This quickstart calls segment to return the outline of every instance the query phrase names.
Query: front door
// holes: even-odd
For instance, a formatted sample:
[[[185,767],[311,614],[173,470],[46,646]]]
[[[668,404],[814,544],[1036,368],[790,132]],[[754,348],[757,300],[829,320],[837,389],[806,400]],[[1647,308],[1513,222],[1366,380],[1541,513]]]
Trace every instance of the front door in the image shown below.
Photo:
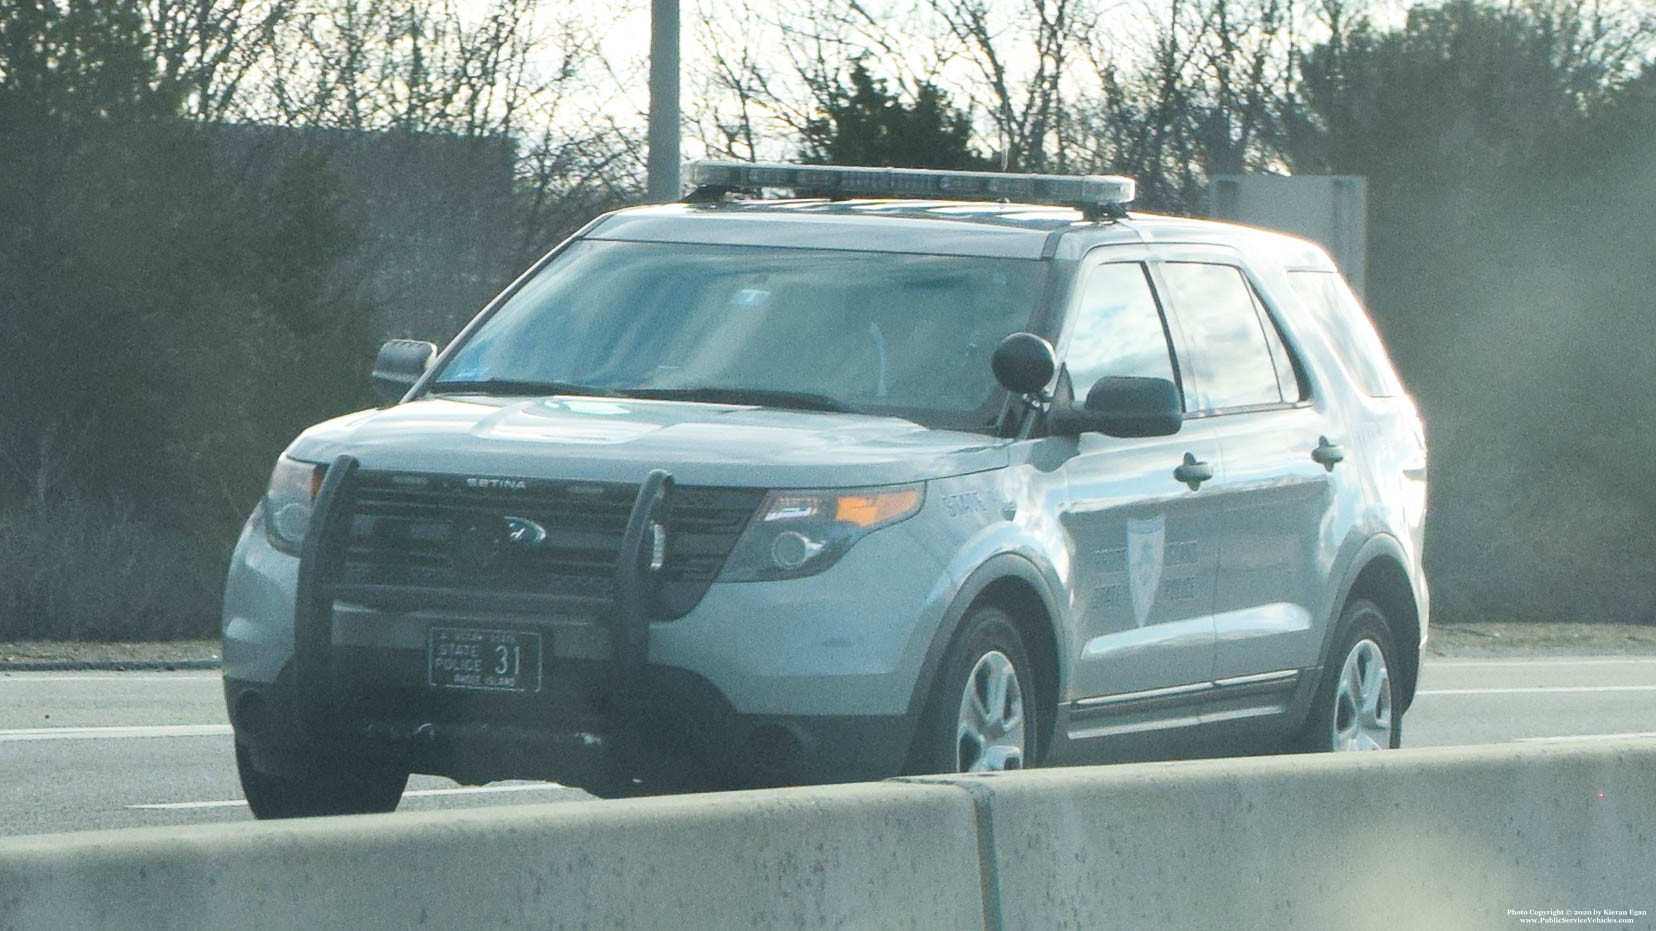
[[[1191,423],[1172,436],[1124,439],[1089,433],[1075,439],[1075,454],[1064,463],[1065,497],[1061,521],[1071,543],[1075,656],[1066,699],[1086,707],[1141,693],[1190,687],[1194,693],[1211,680],[1215,637],[1211,617],[1216,574],[1219,514],[1208,505],[1206,489],[1219,477],[1218,447],[1205,424]],[[1091,385],[1104,376],[1148,376],[1180,381],[1168,340],[1168,332],[1145,265],[1121,248],[1096,252],[1077,292],[1069,329],[1059,343],[1071,392],[1083,399]]]

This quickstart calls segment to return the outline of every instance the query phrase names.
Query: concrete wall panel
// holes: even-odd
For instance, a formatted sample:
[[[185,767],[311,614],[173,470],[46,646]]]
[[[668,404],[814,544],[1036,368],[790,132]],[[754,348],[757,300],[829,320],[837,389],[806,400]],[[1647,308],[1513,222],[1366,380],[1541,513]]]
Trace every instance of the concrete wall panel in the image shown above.
[[[1198,928],[1347,929],[1512,929],[1520,926],[1516,912],[1556,909],[1642,910],[1656,916],[1656,740],[1611,742],[1531,743],[1349,755],[1307,755],[1032,771],[1008,776],[954,777],[989,806],[999,911],[1006,929]],[[1631,926],[1656,927],[1648,915]]]
[[[16,838],[0,841],[0,929],[444,928],[580,929],[982,928],[983,905],[973,809],[967,796],[951,788],[876,784],[614,802],[596,802]]]

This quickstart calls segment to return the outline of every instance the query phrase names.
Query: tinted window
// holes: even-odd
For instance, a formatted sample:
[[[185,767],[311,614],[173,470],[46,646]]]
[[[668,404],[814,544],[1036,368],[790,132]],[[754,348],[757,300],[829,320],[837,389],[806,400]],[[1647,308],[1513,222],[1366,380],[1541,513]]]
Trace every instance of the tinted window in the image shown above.
[[[1312,312],[1331,342],[1337,355],[1363,391],[1373,397],[1393,396],[1401,393],[1401,386],[1391,368],[1381,340],[1358,302],[1337,274],[1330,272],[1296,271],[1288,275],[1295,292]]]
[[[1283,399],[1271,350],[1252,292],[1240,270],[1232,266],[1194,263],[1167,263],[1163,267],[1181,329],[1188,341],[1198,400],[1195,408],[1208,411],[1280,403]]]
[[[1091,271],[1084,286],[1066,362],[1075,396],[1083,399],[1092,385],[1105,376],[1143,376],[1174,380],[1171,357],[1162,318],[1142,265],[1137,263],[1105,264]]]
[[[529,281],[458,350],[437,379],[442,384],[506,381],[574,384],[626,395],[703,389],[787,392],[825,396],[854,409],[896,413],[934,426],[985,426],[1000,409],[989,359],[1002,337],[1025,328],[1037,301],[1045,265],[1029,260],[710,245],[583,241],[572,246]]]

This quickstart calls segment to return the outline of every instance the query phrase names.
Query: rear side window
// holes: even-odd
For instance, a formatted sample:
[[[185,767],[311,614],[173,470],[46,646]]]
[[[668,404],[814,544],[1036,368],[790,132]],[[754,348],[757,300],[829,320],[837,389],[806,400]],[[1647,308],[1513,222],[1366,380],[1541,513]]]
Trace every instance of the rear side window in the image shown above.
[[[1259,311],[1251,289],[1238,268],[1227,265],[1170,261],[1162,266],[1179,322],[1186,337],[1196,385],[1197,410],[1214,411],[1284,403],[1283,384],[1297,384],[1290,374],[1279,380],[1278,363],[1265,327],[1270,326]],[[1298,400],[1296,387],[1287,400]]]
[[[1368,317],[1350,290],[1336,273],[1316,271],[1291,271],[1288,276],[1295,293],[1312,312],[1343,364],[1363,391],[1372,397],[1388,397],[1402,394],[1401,384],[1391,366],[1383,344]]]
[[[1261,325],[1270,349],[1282,399],[1286,402],[1297,402],[1306,397],[1298,369],[1275,323],[1260,301],[1258,294],[1250,286],[1249,290],[1262,321]]]

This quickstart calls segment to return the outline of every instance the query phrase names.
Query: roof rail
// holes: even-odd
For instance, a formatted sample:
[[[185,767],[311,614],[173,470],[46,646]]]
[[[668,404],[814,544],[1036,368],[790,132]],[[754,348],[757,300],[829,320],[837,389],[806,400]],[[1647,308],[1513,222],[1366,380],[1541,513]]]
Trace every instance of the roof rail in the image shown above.
[[[735,190],[775,188],[839,199],[852,197],[1007,201],[1078,208],[1090,219],[1125,215],[1125,206],[1136,197],[1135,180],[1118,175],[1091,175],[1077,176],[942,170],[765,163],[719,160],[697,160],[685,164],[683,174],[696,188],[687,200],[705,201]]]

